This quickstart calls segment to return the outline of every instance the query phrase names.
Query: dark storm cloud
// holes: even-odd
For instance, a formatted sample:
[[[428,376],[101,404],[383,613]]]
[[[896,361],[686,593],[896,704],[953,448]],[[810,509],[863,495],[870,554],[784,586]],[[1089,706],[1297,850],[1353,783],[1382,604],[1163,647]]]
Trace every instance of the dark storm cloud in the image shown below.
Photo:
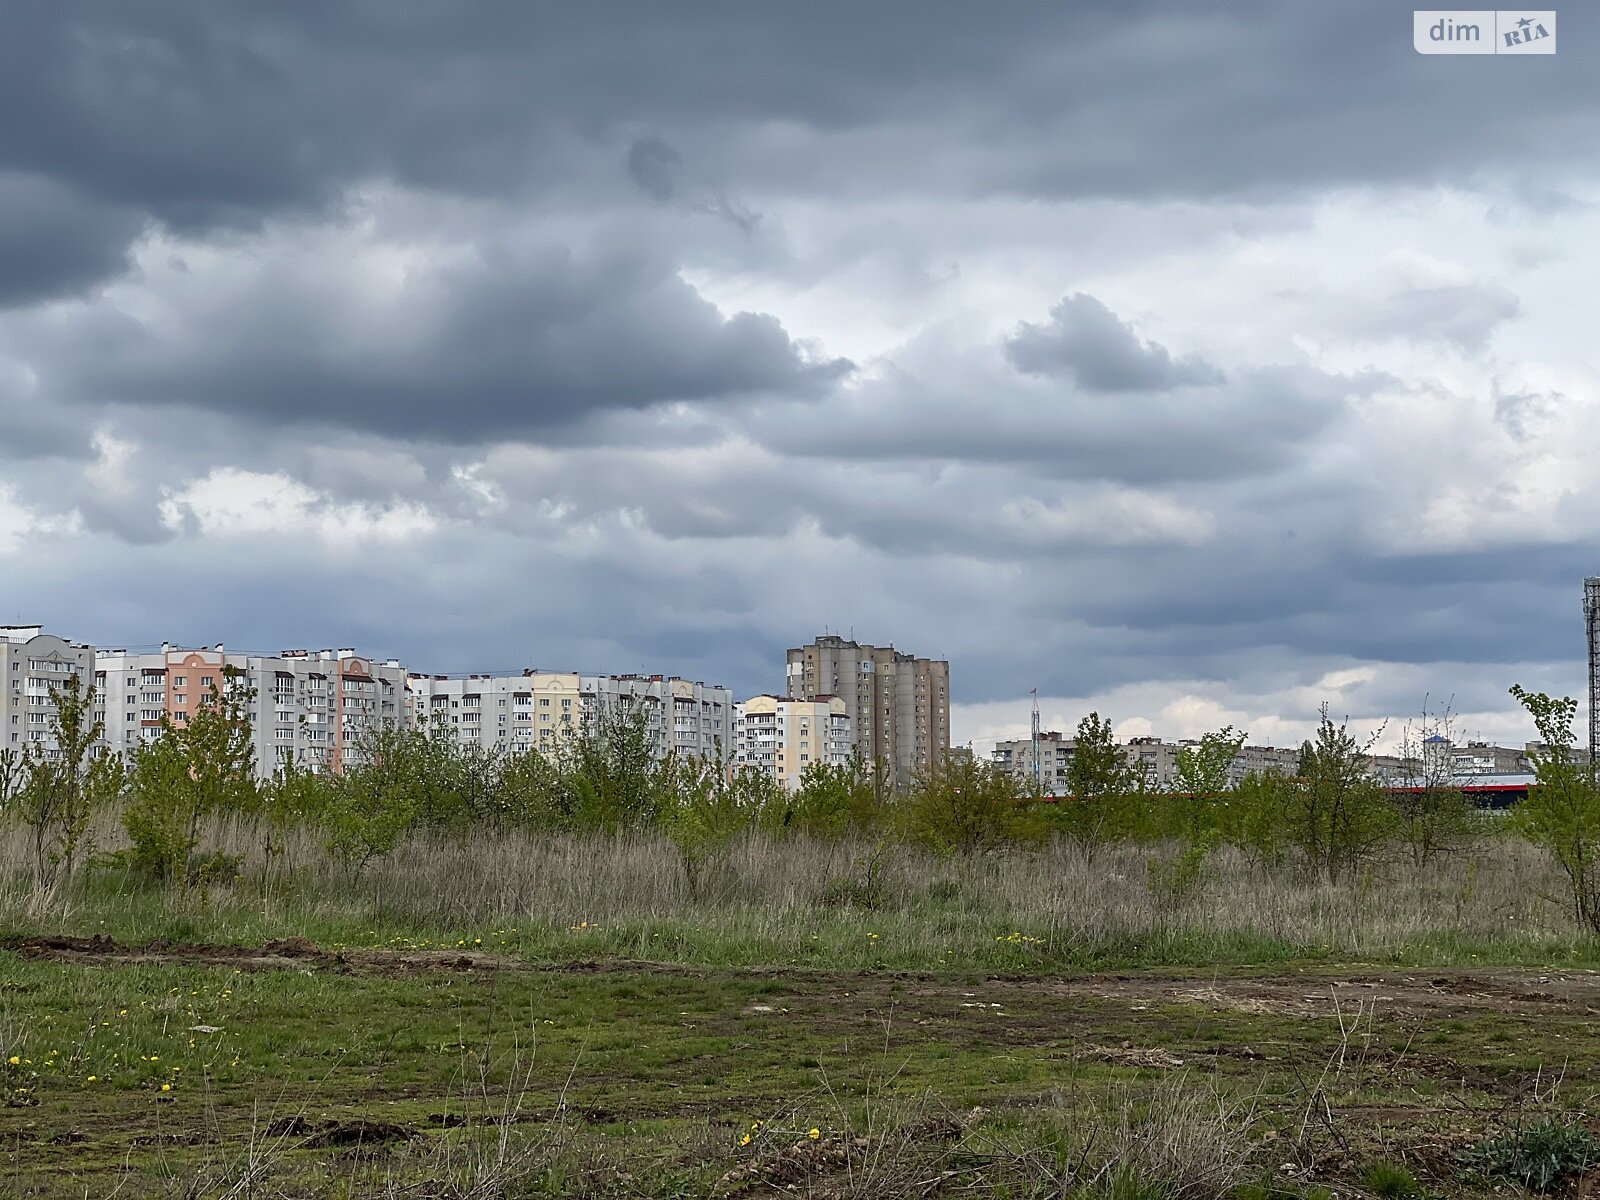
[[[1197,358],[1174,359],[1164,346],[1143,339],[1095,297],[1080,293],[1066,297],[1051,309],[1049,321],[1043,324],[1023,323],[1005,345],[1007,357],[1018,370],[1035,375],[1059,375],[1073,380],[1083,389],[1096,392],[1161,391],[1193,385],[1222,383],[1224,377],[1219,369]]]
[[[412,270],[402,284],[348,284],[309,269],[271,263],[216,303],[185,303],[167,320],[143,320],[103,308],[37,325],[15,343],[57,395],[94,401],[223,411],[249,421],[310,423],[466,444],[579,422],[596,410],[639,408],[681,399],[717,400],[761,393],[819,394],[851,369],[843,359],[813,361],[771,316],[744,312],[725,318],[656,255],[625,247],[575,253],[559,245],[526,252],[500,247],[464,262]],[[93,357],[76,352],[87,341],[97,346]]]
[[[320,208],[352,182],[374,177],[471,194],[572,187],[588,144],[608,167],[644,124],[662,131],[643,176],[653,197],[667,184],[660,147],[764,189],[900,191],[908,187],[1050,195],[1208,194],[1359,181],[1461,179],[1491,164],[1576,161],[1597,97],[1581,53],[1509,72],[1491,58],[1416,60],[1406,11],[1382,0],[1193,6],[1175,3],[1013,4],[1000,20],[980,5],[899,0],[863,9],[840,0],[812,5],[427,3],[215,4],[87,2],[13,6],[0,47],[0,147],[9,166],[48,175],[84,196],[142,210],[182,228],[249,223],[286,208]],[[769,134],[776,123],[842,142],[829,155]],[[1578,8],[1562,13],[1563,35],[1580,43],[1595,18]]]
[[[36,175],[0,173],[0,309],[81,292],[127,268],[129,245],[144,223],[136,213],[86,200],[58,182]]]

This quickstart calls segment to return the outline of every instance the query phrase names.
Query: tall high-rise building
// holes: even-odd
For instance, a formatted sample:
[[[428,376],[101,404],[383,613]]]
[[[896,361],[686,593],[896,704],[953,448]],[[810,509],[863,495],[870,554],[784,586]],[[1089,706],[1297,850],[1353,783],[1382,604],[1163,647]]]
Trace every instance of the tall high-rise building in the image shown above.
[[[787,694],[794,699],[814,700],[823,695],[842,698],[852,727],[854,747],[896,787],[906,787],[916,775],[937,765],[949,751],[950,724],[949,665],[945,660],[922,658],[892,648],[868,645],[834,635],[822,635],[808,645],[788,650]]]
[[[19,751],[30,742],[53,755],[55,706],[51,698],[51,688],[58,689],[75,676],[84,689],[93,684],[94,649],[86,645],[72,643],[54,635],[44,633],[41,626],[0,626],[0,747]]]

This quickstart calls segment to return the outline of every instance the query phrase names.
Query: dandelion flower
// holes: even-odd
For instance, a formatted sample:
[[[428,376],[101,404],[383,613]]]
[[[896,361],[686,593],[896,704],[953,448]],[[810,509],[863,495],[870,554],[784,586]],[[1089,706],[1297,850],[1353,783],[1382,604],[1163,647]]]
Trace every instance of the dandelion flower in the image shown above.
[[[752,1139],[750,1134],[746,1133],[741,1138],[739,1143],[740,1147],[749,1145]]]
[[[16,1055],[13,1055],[8,1059],[8,1063],[13,1066],[20,1065],[21,1061],[20,1056]]]
[[[94,1075],[88,1075],[86,1081],[89,1083],[94,1083],[98,1081],[98,1076]]]
[[[160,1089],[163,1093],[170,1092],[173,1086],[169,1083],[162,1083]]]
[[[821,1135],[820,1128],[814,1127],[808,1131],[807,1137],[812,1140],[819,1140]]]

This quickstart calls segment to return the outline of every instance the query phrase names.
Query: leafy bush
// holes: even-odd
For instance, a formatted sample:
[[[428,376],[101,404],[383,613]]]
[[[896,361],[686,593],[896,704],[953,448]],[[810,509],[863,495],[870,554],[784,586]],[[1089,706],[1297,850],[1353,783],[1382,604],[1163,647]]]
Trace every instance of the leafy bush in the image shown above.
[[[1486,1176],[1511,1180],[1537,1192],[1548,1192],[1566,1179],[1600,1165],[1600,1141],[1581,1124],[1574,1121],[1558,1121],[1551,1119],[1480,1143],[1465,1154],[1467,1163]]]

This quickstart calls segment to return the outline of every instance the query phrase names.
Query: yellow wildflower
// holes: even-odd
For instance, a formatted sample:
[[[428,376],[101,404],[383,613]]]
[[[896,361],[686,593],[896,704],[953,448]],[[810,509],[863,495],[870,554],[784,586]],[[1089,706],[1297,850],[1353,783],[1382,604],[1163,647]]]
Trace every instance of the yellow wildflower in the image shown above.
[[[170,1092],[173,1086],[169,1083],[162,1083],[160,1089],[163,1093]]]
[[[750,1134],[746,1133],[741,1138],[739,1143],[740,1147],[749,1145],[752,1139]]]
[[[807,1135],[810,1140],[819,1140],[821,1135],[819,1128],[814,1127],[809,1130]]]

